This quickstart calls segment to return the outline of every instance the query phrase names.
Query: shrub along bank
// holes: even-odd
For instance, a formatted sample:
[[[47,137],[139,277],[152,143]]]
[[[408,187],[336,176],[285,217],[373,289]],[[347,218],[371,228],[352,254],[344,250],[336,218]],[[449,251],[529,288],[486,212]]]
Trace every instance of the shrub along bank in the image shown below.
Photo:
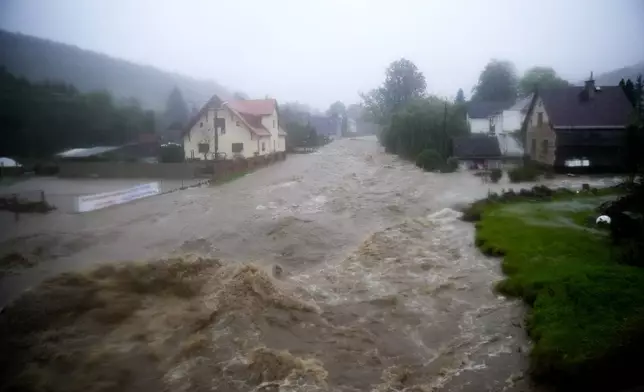
[[[607,231],[597,227],[590,218],[598,215],[596,209],[608,197],[589,193],[569,194],[559,191],[546,196],[524,195],[497,196],[475,203],[466,213],[463,218],[477,221],[476,244],[486,254],[503,256],[502,268],[507,277],[496,286],[497,290],[506,295],[522,298],[532,308],[525,326],[534,343],[531,355],[531,371],[535,379],[555,385],[563,390],[616,390],[642,382],[637,378],[644,339],[644,269],[618,263],[613,255]]]

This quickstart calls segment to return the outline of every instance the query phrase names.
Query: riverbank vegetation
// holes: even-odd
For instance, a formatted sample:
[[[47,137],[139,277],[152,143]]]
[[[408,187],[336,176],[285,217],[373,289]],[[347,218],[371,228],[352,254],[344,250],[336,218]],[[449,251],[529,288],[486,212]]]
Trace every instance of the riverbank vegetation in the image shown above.
[[[496,289],[506,295],[522,298],[532,308],[525,326],[534,343],[531,355],[531,370],[536,379],[553,384],[564,389],[573,386],[587,390],[615,390],[638,382],[640,347],[644,340],[644,269],[625,264],[617,255],[619,248],[611,242],[609,232],[595,224],[599,206],[608,200],[617,198],[616,190],[589,190],[578,194],[563,190],[547,192],[544,186],[531,193],[495,195],[473,204],[465,213],[464,218],[473,221],[477,221],[476,244],[486,255],[503,256],[502,270],[508,277],[497,284]]]
[[[305,150],[312,151],[321,146],[328,144],[331,140],[325,135],[319,135],[314,127],[308,124],[303,124],[293,121],[285,124],[285,128],[287,132],[286,141],[286,148],[288,152],[293,152]]]
[[[386,71],[385,80],[381,86],[362,96],[364,106],[371,119],[383,127],[379,135],[379,140],[387,152],[395,154],[412,161],[425,170],[432,171],[454,171],[457,167],[456,161],[447,161],[452,153],[451,141],[453,137],[465,135],[470,132],[465,118],[465,111],[462,103],[454,103],[427,93],[425,77],[418,69],[414,63],[406,59],[401,59],[390,64]]]

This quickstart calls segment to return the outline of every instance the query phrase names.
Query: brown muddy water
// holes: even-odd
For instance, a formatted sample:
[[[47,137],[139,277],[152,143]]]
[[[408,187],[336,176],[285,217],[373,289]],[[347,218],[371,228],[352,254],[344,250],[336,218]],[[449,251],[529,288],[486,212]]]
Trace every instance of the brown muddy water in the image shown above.
[[[152,260],[196,254],[208,257],[191,295],[163,296],[130,283],[138,298],[110,329],[92,327],[96,320],[83,312],[74,328],[95,339],[78,349],[91,359],[77,366],[96,366],[96,348],[131,360],[118,361],[106,354],[104,362],[138,369],[121,383],[95,390],[130,390],[139,389],[253,391],[537,391],[526,378],[528,344],[522,328],[524,310],[520,303],[496,295],[491,288],[501,277],[498,260],[482,256],[473,245],[474,226],[460,221],[455,207],[484,196],[491,189],[509,188],[508,184],[488,185],[468,173],[447,174],[423,173],[410,164],[382,152],[374,138],[339,140],[310,155],[298,155],[222,186],[191,189],[82,215],[56,212],[45,216],[26,217],[15,224],[1,217],[0,252],[20,254],[28,260],[25,267],[2,277],[0,294],[3,306],[43,280],[58,274],[118,260]],[[80,278],[62,280],[80,290],[75,297],[88,297],[109,291],[114,299],[131,295],[106,280],[104,271],[95,274],[96,284]],[[132,360],[143,350],[153,350],[142,361]],[[588,181],[576,179],[565,184],[575,186]],[[55,375],[49,374],[42,379],[54,383]],[[82,368],[83,374],[91,373],[95,367]],[[97,304],[108,303],[106,294]],[[42,339],[53,340],[48,331]],[[178,355],[172,347],[183,347]],[[69,325],[56,327],[66,332]]]

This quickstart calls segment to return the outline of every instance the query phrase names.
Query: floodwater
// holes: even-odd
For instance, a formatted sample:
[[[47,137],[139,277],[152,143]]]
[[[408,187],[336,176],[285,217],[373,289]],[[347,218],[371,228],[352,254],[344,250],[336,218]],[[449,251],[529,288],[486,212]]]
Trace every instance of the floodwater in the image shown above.
[[[218,278],[216,285],[224,284],[213,296],[219,304],[227,283],[256,272],[251,262],[265,272],[259,291],[279,293],[279,302],[267,303],[283,313],[260,312],[243,323],[214,324],[211,328],[212,335],[227,342],[245,341],[224,353],[227,369],[252,357],[276,362],[286,355],[303,370],[300,378],[279,383],[279,390],[382,391],[533,391],[526,377],[528,343],[522,329],[524,310],[521,304],[493,293],[492,285],[501,278],[499,260],[482,256],[473,245],[474,225],[460,221],[455,207],[484,196],[491,189],[509,188],[508,184],[489,185],[468,173],[442,174],[426,173],[381,151],[374,137],[339,140],[310,155],[297,155],[222,186],[189,189],[87,214],[52,213],[45,216],[26,216],[18,222],[3,222],[0,250],[19,252],[36,263],[32,268],[3,277],[0,293],[3,305],[48,276],[102,262],[153,259],[188,253],[204,254],[221,259],[231,270]],[[238,381],[214,389],[253,391],[250,376],[242,371]],[[231,296],[244,296],[231,282]]]

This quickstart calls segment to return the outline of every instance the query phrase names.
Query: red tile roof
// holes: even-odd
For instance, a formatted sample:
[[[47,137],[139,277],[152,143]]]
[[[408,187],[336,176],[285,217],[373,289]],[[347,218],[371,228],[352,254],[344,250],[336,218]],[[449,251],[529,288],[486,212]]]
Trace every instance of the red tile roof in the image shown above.
[[[245,113],[237,113],[251,128],[252,131],[259,136],[271,136],[271,133],[262,125],[261,120],[261,116],[254,115]]]
[[[196,115],[191,118],[184,130],[185,136],[209,108],[218,108],[225,105],[235,116],[239,118],[250,131],[259,136],[271,136],[271,132],[262,125],[261,120],[261,116],[272,115],[277,106],[275,99],[255,100],[239,100],[224,102],[215,94],[201,109]]]
[[[276,100],[272,99],[265,99],[263,100],[241,100],[229,101],[228,106],[241,113],[248,114],[256,116],[264,116],[273,114],[275,110],[277,105]]]

